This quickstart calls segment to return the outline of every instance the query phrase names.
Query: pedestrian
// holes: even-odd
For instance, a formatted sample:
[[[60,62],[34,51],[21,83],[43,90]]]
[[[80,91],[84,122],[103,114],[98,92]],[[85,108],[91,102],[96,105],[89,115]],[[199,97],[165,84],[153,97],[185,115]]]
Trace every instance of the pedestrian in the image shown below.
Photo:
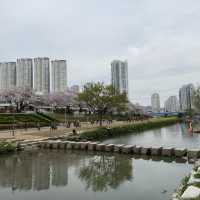
[[[37,128],[39,132],[40,130],[40,122],[37,122]]]

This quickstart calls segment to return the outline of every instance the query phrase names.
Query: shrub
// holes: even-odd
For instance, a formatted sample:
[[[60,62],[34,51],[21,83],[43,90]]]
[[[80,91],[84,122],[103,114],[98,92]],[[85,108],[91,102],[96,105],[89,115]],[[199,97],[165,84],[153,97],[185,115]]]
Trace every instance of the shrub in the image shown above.
[[[108,138],[113,137],[124,134],[133,133],[138,133],[147,130],[157,128],[164,126],[170,125],[175,123],[180,122],[180,119],[175,117],[172,117],[168,118],[163,118],[153,119],[148,121],[132,124],[116,127],[110,128],[102,127],[97,129],[93,131],[83,132],[80,136],[81,139],[88,140],[100,140]]]
[[[0,154],[4,153],[13,152],[16,150],[16,145],[15,144],[10,142],[3,141],[1,142],[0,143]]]

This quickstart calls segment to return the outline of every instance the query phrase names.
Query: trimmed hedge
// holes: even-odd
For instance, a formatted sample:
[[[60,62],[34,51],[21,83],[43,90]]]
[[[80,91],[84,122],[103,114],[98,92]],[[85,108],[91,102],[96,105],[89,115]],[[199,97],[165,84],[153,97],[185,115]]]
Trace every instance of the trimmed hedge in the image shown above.
[[[45,118],[37,114],[33,113],[29,114],[19,113],[10,114],[11,113],[7,114],[0,114],[0,124],[9,124],[13,123],[13,117],[16,123],[17,122],[43,122],[48,123],[50,120],[47,118]]]
[[[54,118],[53,117],[48,115],[41,112],[37,112],[38,115],[44,119],[50,121],[50,122],[55,121],[53,122],[58,122],[58,120]]]
[[[168,118],[164,118],[154,119],[148,121],[132,124],[116,127],[110,128],[102,127],[95,130],[81,133],[80,138],[80,139],[87,140],[102,140],[108,138],[114,137],[120,135],[131,133],[136,133],[151,129],[158,128],[169,125],[174,124],[181,121],[181,119],[176,117],[172,117]]]
[[[46,114],[28,113],[0,113],[0,130],[9,129],[10,129],[13,123],[14,120],[15,128],[24,128],[25,126],[28,128],[33,127],[37,127],[37,123],[39,122],[41,127],[44,126],[49,126],[52,121],[56,121],[54,119],[50,117],[45,115]]]

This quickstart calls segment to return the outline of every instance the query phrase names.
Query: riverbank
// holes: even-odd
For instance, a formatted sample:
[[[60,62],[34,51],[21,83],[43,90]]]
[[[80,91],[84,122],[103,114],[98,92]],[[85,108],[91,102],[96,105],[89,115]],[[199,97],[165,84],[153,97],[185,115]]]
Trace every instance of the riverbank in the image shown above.
[[[16,151],[17,147],[15,143],[5,141],[1,141],[0,144],[0,154],[4,154]]]
[[[107,128],[109,127],[103,127],[97,128],[94,130],[86,131],[81,133],[79,137],[80,137],[81,140],[93,140],[91,141],[97,140],[101,140],[114,137],[120,135],[131,133],[138,133],[147,130],[158,128],[165,126],[171,125],[176,123],[181,122],[181,119],[176,117],[171,117],[167,118],[160,118],[152,119],[147,121],[139,122],[113,127]]]
[[[200,198],[200,160],[197,160],[195,164],[191,173],[182,180],[181,184],[176,191],[172,196],[172,200],[199,200]]]

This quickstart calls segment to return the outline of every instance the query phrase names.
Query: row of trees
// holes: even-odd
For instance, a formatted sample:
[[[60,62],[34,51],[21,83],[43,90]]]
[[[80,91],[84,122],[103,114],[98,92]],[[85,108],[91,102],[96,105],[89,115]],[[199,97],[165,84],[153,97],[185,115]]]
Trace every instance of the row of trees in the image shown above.
[[[99,116],[101,123],[103,115],[110,114],[114,112],[118,112],[125,111],[127,108],[128,101],[126,93],[120,94],[113,86],[109,85],[105,85],[99,82],[97,83],[87,83],[84,87],[82,93],[75,93],[71,90],[67,90],[64,92],[52,93],[45,95],[36,95],[31,89],[27,88],[14,88],[9,90],[5,90],[0,92],[0,96],[1,102],[6,102],[15,105],[17,112],[21,112],[31,105],[36,107],[39,106],[67,107],[69,105],[77,105],[80,107],[84,107],[88,109],[89,113],[91,113]]]
[[[65,106],[74,103],[74,99],[77,94],[70,90],[65,91],[67,92],[62,92],[52,93],[44,95],[37,95],[32,89],[28,88],[12,88],[14,89],[4,90],[0,91],[0,101],[5,103],[9,103],[16,106],[16,112],[20,112],[24,111],[27,107],[32,106],[36,107],[39,106]]]

